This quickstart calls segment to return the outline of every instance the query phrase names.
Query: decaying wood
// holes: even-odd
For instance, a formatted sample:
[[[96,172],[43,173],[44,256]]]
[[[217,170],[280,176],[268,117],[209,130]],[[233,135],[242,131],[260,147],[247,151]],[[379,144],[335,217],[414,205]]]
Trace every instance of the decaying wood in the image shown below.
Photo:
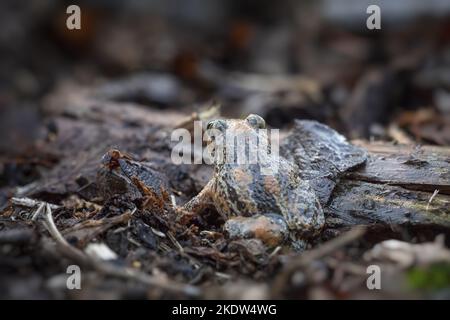
[[[446,195],[437,195],[427,209],[428,202],[432,194],[427,192],[409,190],[396,186],[392,186],[353,180],[342,180],[335,188],[332,199],[329,204],[325,209],[328,219],[328,226],[339,227],[357,225],[364,225],[368,224],[373,225],[378,223],[388,225],[423,226],[438,226],[450,228],[450,197]]]
[[[450,225],[450,148],[425,146],[421,147],[395,145],[384,143],[364,143],[360,142],[356,144],[368,149],[370,155],[366,164],[347,174],[343,177],[334,189],[332,198],[326,208],[329,226],[336,227],[349,226],[357,224],[378,224],[408,226],[431,226],[440,227],[448,232]]]
[[[349,173],[347,178],[363,181],[400,186],[407,189],[430,192],[438,189],[440,194],[450,194],[450,148],[433,146],[395,145],[387,143],[361,143],[360,141],[359,145],[365,148],[370,152],[371,156],[365,166],[356,171]]]

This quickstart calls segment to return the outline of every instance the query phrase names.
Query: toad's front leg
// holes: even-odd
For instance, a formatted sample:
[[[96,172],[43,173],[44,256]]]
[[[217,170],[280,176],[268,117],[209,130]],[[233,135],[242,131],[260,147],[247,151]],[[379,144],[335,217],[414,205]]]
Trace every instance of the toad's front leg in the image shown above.
[[[207,184],[197,195],[185,204],[180,208],[178,210],[180,215],[179,215],[178,219],[181,223],[186,224],[190,222],[192,218],[199,214],[204,210],[212,206],[212,196],[214,181],[213,177]]]

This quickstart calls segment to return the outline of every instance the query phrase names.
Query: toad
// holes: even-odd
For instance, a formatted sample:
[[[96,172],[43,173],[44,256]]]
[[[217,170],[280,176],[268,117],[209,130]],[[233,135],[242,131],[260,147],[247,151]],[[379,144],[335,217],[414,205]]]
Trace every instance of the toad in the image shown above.
[[[308,182],[299,177],[299,169],[296,164],[271,151],[264,118],[251,113],[245,120],[214,120],[209,122],[207,126],[207,134],[211,131],[215,134],[209,134],[212,158],[215,168],[213,177],[197,196],[184,205],[183,209],[194,214],[199,213],[210,204],[214,206],[219,214],[225,219],[224,229],[230,238],[255,238],[259,239],[268,246],[272,247],[288,242],[292,243],[295,247],[303,247],[307,240],[317,235],[323,227],[325,222],[323,210],[315,193]],[[255,152],[250,141],[257,141],[258,150],[262,148],[270,152],[259,152],[256,161],[236,161],[238,154]],[[236,145],[227,143],[230,137],[241,142]]]

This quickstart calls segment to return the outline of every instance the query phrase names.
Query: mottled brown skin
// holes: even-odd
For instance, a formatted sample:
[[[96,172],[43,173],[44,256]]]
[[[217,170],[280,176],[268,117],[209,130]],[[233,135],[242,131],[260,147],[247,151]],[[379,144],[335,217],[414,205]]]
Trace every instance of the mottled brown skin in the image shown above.
[[[286,240],[305,240],[318,234],[324,225],[324,215],[317,197],[307,181],[303,181],[299,178],[297,166],[278,155],[268,154],[264,163],[260,162],[252,164],[222,163],[215,163],[215,175],[199,194],[184,206],[185,210],[196,213],[204,209],[206,205],[212,202],[217,210],[227,221],[224,227],[231,237],[254,237],[260,239],[269,246],[275,246]],[[265,124],[263,119],[256,115],[250,115],[244,120],[214,120],[208,124],[208,129],[214,129],[227,134],[245,134],[260,138],[262,142],[268,139],[260,133]],[[260,170],[264,167],[275,167],[279,169],[269,174]],[[225,149],[225,154],[234,151]]]

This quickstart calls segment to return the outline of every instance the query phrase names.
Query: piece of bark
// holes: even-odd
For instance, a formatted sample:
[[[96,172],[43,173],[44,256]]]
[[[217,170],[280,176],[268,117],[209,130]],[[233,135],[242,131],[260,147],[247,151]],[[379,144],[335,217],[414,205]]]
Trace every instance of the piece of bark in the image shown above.
[[[296,163],[299,168],[299,174],[302,179],[308,180],[316,193],[322,206],[326,205],[339,176],[352,169],[364,164],[367,158],[367,153],[365,149],[353,145],[346,140],[346,138],[331,128],[319,122],[307,120],[295,120],[294,125],[288,136],[284,140],[280,147],[280,154],[289,160]]]
[[[369,143],[357,142],[357,144],[365,148],[370,152],[370,156],[365,165],[352,172],[346,174],[346,178],[355,180],[371,182],[377,184],[383,184],[400,186],[406,189],[431,192],[438,189],[440,194],[450,194],[450,148],[426,146],[422,147],[399,145],[395,145],[387,143]]]
[[[342,180],[336,187],[333,193],[332,198],[325,210],[327,218],[327,226],[333,228],[339,228],[357,225],[371,225],[380,224],[390,226],[424,226],[446,228],[450,233],[450,196],[437,194],[430,203],[431,194],[427,192],[423,192],[411,190],[407,190],[401,187],[360,181],[346,180]]]
[[[436,234],[442,232],[450,235],[450,148],[427,146],[419,147],[378,142],[372,143],[358,141],[354,143],[369,151],[369,158],[365,165],[345,174],[334,189],[331,199],[325,209],[328,227],[338,229],[356,225],[385,226],[391,229],[397,226],[433,230]]]

